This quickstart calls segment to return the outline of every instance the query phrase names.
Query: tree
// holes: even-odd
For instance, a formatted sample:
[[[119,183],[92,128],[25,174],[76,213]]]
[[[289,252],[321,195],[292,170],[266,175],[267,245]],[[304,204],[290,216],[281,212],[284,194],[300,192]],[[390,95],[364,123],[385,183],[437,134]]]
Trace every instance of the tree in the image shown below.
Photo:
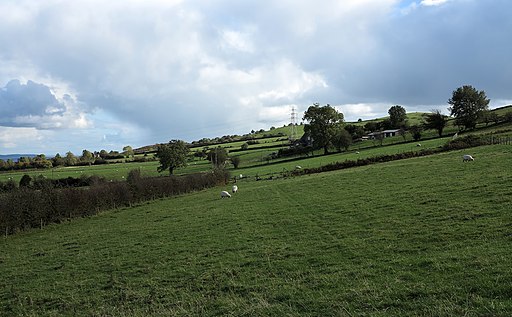
[[[215,148],[210,150],[207,155],[207,159],[212,163],[214,167],[219,168],[224,167],[227,159],[228,159],[228,154],[226,149],[222,147],[219,146]]]
[[[373,132],[378,130],[378,123],[374,121],[370,121],[366,123],[365,123],[364,127],[365,131],[369,132]]]
[[[80,161],[84,162],[85,163],[92,164],[94,161],[94,157],[92,153],[93,152],[87,151],[89,150],[84,149],[81,156]]]
[[[52,162],[53,166],[63,166],[65,163],[64,159],[63,159],[59,153],[58,153],[52,158]]]
[[[406,110],[402,106],[396,105],[391,107],[388,111],[390,123],[391,128],[399,128],[405,125],[405,123],[407,119]]]
[[[181,140],[172,140],[167,144],[160,144],[157,149],[157,152],[155,156],[159,159],[160,165],[156,170],[160,173],[166,170],[169,170],[169,174],[172,175],[175,169],[181,167],[186,166],[187,158],[189,151],[189,149],[185,142]]]
[[[480,115],[483,111],[487,110],[490,99],[488,100],[484,91],[479,91],[471,86],[466,84],[465,86],[457,88],[453,93],[451,98],[447,102],[452,106],[447,109],[450,111],[450,115],[455,117],[455,123],[456,125],[465,129],[474,129],[478,121]]]
[[[304,126],[304,132],[309,133],[313,140],[313,144],[315,147],[324,149],[324,154],[328,154],[328,149],[332,142],[337,130],[343,122],[344,117],[342,113],[339,112],[328,104],[321,107],[317,102],[308,108],[308,109],[304,114],[303,120],[310,122]]]
[[[433,109],[430,114],[425,115],[425,121],[424,125],[425,129],[432,129],[437,130],[439,136],[441,137],[442,135],[443,130],[446,126],[447,122],[447,116],[443,115],[440,110],[436,109]]]
[[[126,157],[130,157],[134,155],[134,151],[132,147],[128,145],[128,146],[123,147],[123,153]]]
[[[339,127],[336,132],[333,138],[332,143],[340,153],[343,148],[346,152],[352,143],[352,137],[348,131],[342,127]]]
[[[402,136],[403,140],[406,141],[406,137],[407,131],[406,129],[402,127],[402,128],[399,129],[398,132],[399,135]]]
[[[29,175],[25,174],[24,174],[20,180],[19,185],[19,187],[29,187],[31,183],[32,179]]]
[[[230,158],[231,162],[233,165],[236,170],[238,168],[241,161],[240,156],[235,156]]]
[[[66,156],[64,160],[66,166],[72,166],[76,165],[76,164],[78,160],[75,155],[71,152],[70,151],[66,153]]]
[[[352,137],[352,139],[357,139],[361,138],[364,134],[364,129],[362,126],[358,125],[355,125],[349,124],[345,126],[344,129],[347,130]]]
[[[414,125],[410,127],[410,133],[411,133],[414,140],[417,141],[421,139],[422,133],[421,135],[422,130],[421,126],[417,125]]]

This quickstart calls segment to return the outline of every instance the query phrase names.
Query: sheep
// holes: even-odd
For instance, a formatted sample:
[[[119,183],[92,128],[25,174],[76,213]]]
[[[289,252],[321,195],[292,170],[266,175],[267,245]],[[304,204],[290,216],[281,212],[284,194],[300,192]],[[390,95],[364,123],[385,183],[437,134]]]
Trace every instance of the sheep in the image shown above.
[[[358,151],[354,152],[357,154],[360,154],[360,152]]]
[[[419,143],[415,146],[420,147],[421,147],[421,144]]]
[[[232,196],[226,191],[221,191],[221,198],[226,198],[224,197],[229,198]]]
[[[463,162],[470,161],[474,161],[474,158],[470,155],[466,155],[468,154],[464,155],[463,156]]]
[[[233,185],[232,188],[232,192],[235,193],[238,191],[238,186],[237,185]]]
[[[295,169],[299,170],[303,168],[302,167],[298,165],[294,167],[296,168]]]

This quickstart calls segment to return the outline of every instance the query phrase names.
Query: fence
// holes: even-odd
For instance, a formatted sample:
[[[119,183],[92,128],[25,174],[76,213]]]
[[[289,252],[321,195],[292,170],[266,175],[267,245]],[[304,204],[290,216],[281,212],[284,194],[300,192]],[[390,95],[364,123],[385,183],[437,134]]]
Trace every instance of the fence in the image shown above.
[[[497,144],[508,145],[512,145],[512,137],[510,136],[491,136],[493,135],[484,137],[486,140],[488,144]]]

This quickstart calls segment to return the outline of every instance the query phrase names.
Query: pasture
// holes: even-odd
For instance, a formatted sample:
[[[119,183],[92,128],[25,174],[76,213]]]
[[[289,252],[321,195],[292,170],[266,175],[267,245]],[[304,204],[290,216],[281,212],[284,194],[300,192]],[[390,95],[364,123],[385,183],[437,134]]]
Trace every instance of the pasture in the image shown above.
[[[510,316],[512,312],[512,227],[511,146],[495,145],[326,173],[268,181],[243,180],[238,182],[239,192],[228,199],[220,199],[219,193],[230,185],[114,211],[0,239],[0,305],[3,315],[36,316],[219,316],[364,316]],[[474,162],[462,163],[462,156],[466,152],[476,157]]]

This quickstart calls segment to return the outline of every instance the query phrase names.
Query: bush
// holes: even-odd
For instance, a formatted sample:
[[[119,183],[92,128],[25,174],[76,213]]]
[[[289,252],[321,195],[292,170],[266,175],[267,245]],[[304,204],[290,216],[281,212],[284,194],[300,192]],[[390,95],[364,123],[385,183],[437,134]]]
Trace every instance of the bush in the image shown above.
[[[473,135],[468,135],[463,137],[459,137],[455,139],[450,141],[443,146],[443,150],[447,151],[450,150],[464,149],[465,148],[474,147],[482,145],[488,144],[487,140],[481,136]]]
[[[3,189],[8,187],[8,192],[0,193],[0,229],[8,235],[24,229],[33,228],[50,223],[58,223],[74,217],[87,217],[102,211],[153,199],[181,194],[226,183],[229,178],[228,171],[217,169],[207,173],[178,176],[143,178],[138,171],[134,170],[129,173],[129,182],[106,182],[103,178],[94,176],[77,179],[71,178],[56,180],[52,182],[43,178],[36,180],[37,189],[25,187],[16,189],[16,184],[12,181],[5,184],[1,183]],[[85,184],[91,185],[86,188],[74,188]],[[52,186],[42,186],[50,182]],[[59,184],[63,184],[65,188],[59,188]]]

